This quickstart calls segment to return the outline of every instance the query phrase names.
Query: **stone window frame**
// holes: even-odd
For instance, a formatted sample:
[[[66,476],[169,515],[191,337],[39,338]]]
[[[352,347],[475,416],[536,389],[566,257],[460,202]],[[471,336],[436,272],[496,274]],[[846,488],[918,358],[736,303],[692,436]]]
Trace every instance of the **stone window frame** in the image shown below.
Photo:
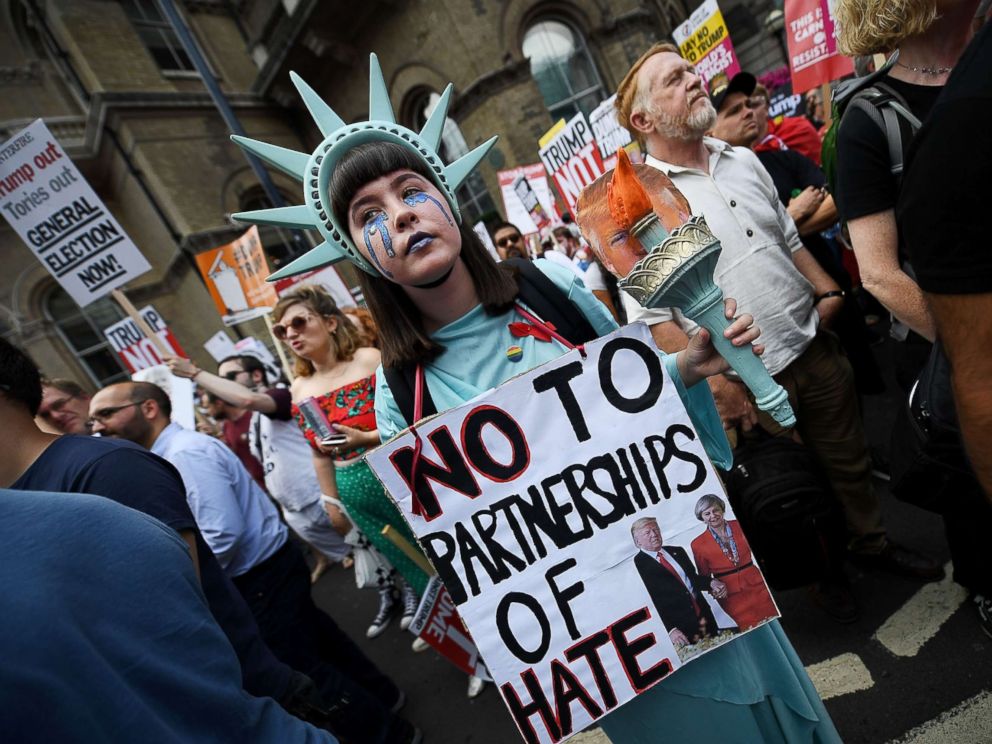
[[[535,14],[527,20],[520,37],[520,48],[522,56],[530,62],[530,58],[524,52],[524,46],[530,33],[543,23],[558,23],[570,31],[577,50],[584,58],[595,80],[595,84],[576,90],[571,79],[566,76],[566,83],[570,95],[550,104],[541,89],[541,96],[553,122],[563,118],[570,119],[576,111],[581,111],[587,116],[589,112],[578,106],[579,102],[591,96],[595,98],[593,107],[609,96],[609,89],[606,85],[585,35],[573,19],[559,12],[550,11]],[[537,86],[537,81],[533,77],[533,66],[531,66],[531,77]],[[563,108],[569,111],[562,114]]]
[[[198,73],[194,64],[187,54],[168,19],[164,17],[155,0],[121,0],[121,5],[125,15],[159,70],[166,76],[187,76],[198,77]],[[146,39],[146,33],[157,33],[172,57],[176,66],[169,67],[164,66]]]
[[[98,389],[110,384],[130,379],[129,374],[119,357],[103,334],[103,329],[92,317],[94,305],[110,311],[109,315],[116,315],[115,321],[126,318],[125,313],[108,297],[102,298],[84,308],[78,306],[60,285],[54,284],[45,292],[41,303],[45,317],[51,324],[60,340],[72,354],[91,382]],[[115,367],[119,370],[109,375],[102,376],[96,371],[89,360],[96,355],[105,356],[113,362],[111,368]],[[95,344],[82,340],[70,331],[70,325],[83,321],[98,340]],[[65,305],[73,309],[69,312],[57,313],[53,307],[53,301],[66,299]]]

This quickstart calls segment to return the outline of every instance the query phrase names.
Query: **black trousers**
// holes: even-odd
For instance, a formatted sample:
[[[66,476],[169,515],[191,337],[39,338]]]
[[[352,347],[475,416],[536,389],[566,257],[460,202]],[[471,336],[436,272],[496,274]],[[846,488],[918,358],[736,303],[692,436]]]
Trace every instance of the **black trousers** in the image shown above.
[[[297,670],[307,674],[316,682],[326,702],[343,706],[341,736],[350,741],[377,744],[389,742],[396,727],[391,709],[401,696],[398,687],[375,666],[333,620],[313,604],[308,568],[299,548],[288,540],[276,553],[233,580],[255,617],[263,638],[277,658]]]

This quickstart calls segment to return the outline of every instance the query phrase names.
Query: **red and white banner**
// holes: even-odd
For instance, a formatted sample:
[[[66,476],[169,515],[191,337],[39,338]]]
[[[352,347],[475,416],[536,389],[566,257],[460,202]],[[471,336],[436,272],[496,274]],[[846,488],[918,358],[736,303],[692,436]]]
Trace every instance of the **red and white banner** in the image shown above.
[[[540,139],[540,158],[548,174],[552,176],[560,194],[570,210],[574,213],[578,197],[582,190],[605,172],[602,159],[590,126],[581,111],[566,123],[563,119]]]
[[[835,27],[828,0],[784,0],[785,26],[789,55],[793,93],[798,94],[853,73],[853,61],[838,51]]]
[[[145,336],[132,318],[126,318],[104,329],[104,334],[127,368],[132,373],[164,363],[156,344]],[[151,305],[140,309],[140,314],[159,338],[174,355],[186,357],[186,354],[160,314]]]
[[[458,614],[451,597],[438,577],[434,576],[430,581],[422,598],[416,615],[409,630],[426,642],[457,667],[467,673],[492,681],[480,658],[478,650],[468,633]]]

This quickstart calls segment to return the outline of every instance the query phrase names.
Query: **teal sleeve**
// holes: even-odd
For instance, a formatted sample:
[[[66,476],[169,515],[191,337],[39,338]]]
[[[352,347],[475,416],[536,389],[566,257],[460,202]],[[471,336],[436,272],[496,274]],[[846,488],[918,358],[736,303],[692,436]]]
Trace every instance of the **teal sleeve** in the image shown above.
[[[708,384],[697,384],[690,388],[686,388],[677,367],[676,354],[662,354],[667,371],[675,384],[677,391],[685,406],[694,426],[711,461],[721,470],[729,470],[733,461],[732,453]]]
[[[615,330],[619,327],[612,315],[603,303],[589,290],[585,286],[581,279],[575,273],[564,267],[543,259],[534,260],[535,267],[539,268],[548,278],[566,294],[568,298],[582,313],[590,323],[599,336],[605,335]]]
[[[381,364],[376,371],[376,385],[374,403],[374,409],[377,427],[381,441],[385,442],[407,427],[407,425],[396,403],[385,377]]]

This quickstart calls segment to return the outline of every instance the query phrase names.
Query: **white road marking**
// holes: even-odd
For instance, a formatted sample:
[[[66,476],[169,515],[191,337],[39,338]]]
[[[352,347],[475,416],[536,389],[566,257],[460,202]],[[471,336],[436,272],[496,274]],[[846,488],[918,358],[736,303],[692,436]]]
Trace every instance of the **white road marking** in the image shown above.
[[[926,723],[910,731],[892,744],[975,744],[992,742],[992,692],[983,692],[963,702]]]
[[[949,562],[945,567],[946,575],[942,581],[925,585],[919,590],[879,628],[874,637],[895,655],[903,657],[914,657],[926,642],[936,635],[940,628],[967,598],[967,590],[952,581],[952,567]]]
[[[610,744],[609,738],[599,729],[582,732],[569,739],[569,744]]]
[[[874,681],[869,671],[859,656],[853,653],[846,653],[806,667],[807,672],[821,698],[825,700],[842,695],[869,689],[874,686]]]

